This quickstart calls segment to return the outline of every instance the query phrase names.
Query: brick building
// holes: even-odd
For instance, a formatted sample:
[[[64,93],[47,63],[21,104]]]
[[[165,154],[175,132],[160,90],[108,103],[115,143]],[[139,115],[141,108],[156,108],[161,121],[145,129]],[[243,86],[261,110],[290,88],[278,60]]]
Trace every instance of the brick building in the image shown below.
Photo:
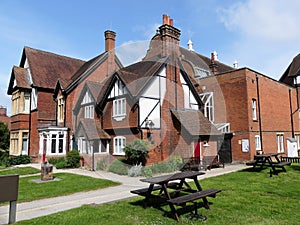
[[[3,106],[0,106],[0,121],[7,125],[9,130],[10,130],[10,118],[7,114],[7,108]]]
[[[238,69],[219,62],[215,51],[209,58],[194,52],[190,41],[187,49],[180,47],[180,31],[173,26],[173,20],[164,14],[162,24],[151,40],[147,53],[141,61],[124,68],[115,53],[115,41],[116,33],[112,31],[105,31],[105,51],[91,60],[85,61],[25,47],[23,53],[20,66],[15,66],[12,71],[8,92],[12,97],[11,146],[10,155],[27,154],[37,160],[45,153],[48,157],[63,156],[71,149],[76,149],[81,153],[89,167],[95,167],[96,160],[124,156],[123,148],[125,144],[136,138],[148,140],[151,144],[149,163],[165,160],[172,156],[180,156],[184,157],[210,155],[218,155],[222,161],[229,163],[233,161],[245,161],[251,159],[258,152],[278,152],[287,153],[287,141],[294,141],[289,137],[299,140],[298,91],[290,82],[290,75],[285,75],[284,81],[279,82],[248,68]]]
[[[214,118],[215,122],[224,121],[224,116],[230,127],[230,131],[233,135],[231,142],[232,150],[232,157],[233,161],[244,161],[252,159],[255,154],[277,152],[287,154],[288,142],[293,137],[298,140],[298,149],[300,148],[299,141],[299,122],[298,107],[296,89],[293,88],[248,68],[241,68],[225,73],[216,73],[212,76],[198,80],[201,87],[205,87],[206,92],[213,93],[215,108]]]

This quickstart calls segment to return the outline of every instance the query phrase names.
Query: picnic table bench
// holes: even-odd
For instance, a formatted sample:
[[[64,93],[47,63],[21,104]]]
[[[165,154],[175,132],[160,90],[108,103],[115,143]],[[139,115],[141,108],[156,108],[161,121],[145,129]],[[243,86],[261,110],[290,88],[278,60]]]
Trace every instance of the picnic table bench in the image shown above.
[[[278,157],[279,154],[277,153],[268,153],[266,154],[255,155],[254,157],[254,160],[246,162],[246,165],[250,166],[254,166],[253,167],[254,170],[258,165],[261,169],[265,166],[271,167],[270,174],[271,176],[271,173],[278,174],[278,170],[275,169],[277,168],[281,168],[283,172],[286,172],[285,166],[291,165],[291,162],[282,162]],[[275,158],[275,161],[272,160],[272,158]]]
[[[203,172],[195,171],[185,171],[169,175],[165,175],[143,179],[140,181],[149,183],[149,188],[143,188],[131,191],[131,193],[137,194],[145,197],[144,204],[145,209],[148,202],[151,197],[158,197],[164,199],[168,203],[172,213],[177,221],[179,219],[178,213],[176,210],[174,205],[178,205],[183,206],[188,202],[194,202],[199,199],[202,199],[205,208],[210,209],[209,203],[206,198],[209,197],[214,197],[222,190],[214,189],[203,190],[197,178],[197,176],[205,174]],[[191,188],[191,187],[186,181],[186,179],[190,179],[194,180],[197,190]],[[159,190],[159,194],[152,193]],[[172,189],[173,191],[171,192],[167,189]],[[184,195],[180,196],[179,195],[184,193]],[[197,209],[197,204],[196,206],[195,212]],[[172,194],[175,192],[175,195]]]
[[[224,162],[219,161],[219,159],[218,155],[214,155],[216,156],[203,156],[202,160],[198,157],[183,158],[183,162],[184,166],[183,165],[183,170],[200,170],[202,169],[207,170],[207,169],[209,170],[213,167],[219,167],[222,165],[223,169],[225,166]]]

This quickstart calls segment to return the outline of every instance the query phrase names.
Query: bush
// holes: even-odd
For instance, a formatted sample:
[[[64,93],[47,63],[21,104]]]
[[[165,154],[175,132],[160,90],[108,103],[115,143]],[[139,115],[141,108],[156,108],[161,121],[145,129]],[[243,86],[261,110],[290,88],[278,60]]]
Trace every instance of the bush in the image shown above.
[[[61,169],[69,167],[68,166],[66,161],[64,160],[65,161],[60,161],[55,164],[56,169]]]
[[[14,165],[27,164],[31,162],[31,160],[30,156],[26,155],[21,155],[7,159],[7,161],[5,163],[7,167],[10,166]]]
[[[72,150],[67,153],[66,158],[67,167],[72,168],[76,168],[80,167],[80,157],[81,159],[79,152],[76,150]]]
[[[173,171],[177,171],[181,169],[182,167],[183,162],[181,157],[179,156],[176,156],[172,157],[169,161],[169,165],[171,170]]]
[[[128,165],[124,163],[119,160],[115,160],[109,167],[108,171],[111,172],[121,175],[128,175],[129,165]]]
[[[142,167],[144,167],[140,164],[141,165],[135,165],[131,167],[128,171],[128,176],[132,177],[139,176],[142,174]]]
[[[161,173],[167,173],[172,172],[171,168],[168,162],[165,161],[156,163],[152,166],[152,170],[154,174]]]
[[[54,157],[56,158],[52,157],[54,158],[49,158],[48,161],[48,163],[52,164],[56,166],[56,164],[57,164],[61,162],[66,162],[65,157]]]
[[[126,146],[125,146],[124,150],[127,161],[132,165],[139,165],[140,163],[143,165],[145,165],[149,150],[150,143],[140,139],[135,139],[131,142]]]
[[[108,164],[105,159],[102,159],[98,161],[96,166],[96,170],[101,170],[106,171],[108,168]]]
[[[141,175],[147,177],[152,177],[153,175],[152,166],[145,166],[147,167],[143,167],[141,171]]]

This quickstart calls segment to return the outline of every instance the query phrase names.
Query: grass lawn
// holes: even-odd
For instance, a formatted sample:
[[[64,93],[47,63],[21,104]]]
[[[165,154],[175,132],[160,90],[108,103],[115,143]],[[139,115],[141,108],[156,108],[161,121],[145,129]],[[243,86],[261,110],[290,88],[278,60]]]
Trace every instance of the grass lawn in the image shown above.
[[[27,166],[29,167],[12,167],[4,169],[1,169],[0,172],[0,176],[2,175],[6,175],[15,174],[24,175],[35,174],[40,172],[40,170],[32,167]]]
[[[54,177],[61,180],[56,181],[36,183],[32,181],[40,179],[40,176],[23,177],[19,179],[19,191],[18,202],[22,202],[35,200],[39,199],[59,196],[71,194],[76,192],[83,191],[95,190],[100,188],[104,188],[110,186],[114,186],[120,184],[115,182],[107,180],[78,175],[67,173],[55,173]]]
[[[268,170],[263,170],[259,172],[253,172],[246,170],[211,178],[205,179],[200,181],[204,189],[211,188],[215,188],[222,189],[222,192],[218,194],[216,198],[207,198],[211,204],[211,211],[201,208],[197,211],[208,217],[206,224],[236,224],[241,225],[245,224],[282,225],[295,225],[300,223],[299,213],[300,209],[300,164],[292,164],[292,166],[287,166],[287,173],[281,173],[277,176],[269,177]],[[188,212],[180,211],[180,223],[164,215],[170,211],[169,205],[162,205],[155,201],[152,202],[152,206],[145,209],[142,206],[143,200],[142,196],[112,203],[93,206],[86,205],[78,208],[58,213],[51,215],[17,223],[18,224],[71,224],[75,225],[90,224],[103,224],[134,225],[147,224],[151,225],[162,224],[202,224],[202,221],[190,220]]]

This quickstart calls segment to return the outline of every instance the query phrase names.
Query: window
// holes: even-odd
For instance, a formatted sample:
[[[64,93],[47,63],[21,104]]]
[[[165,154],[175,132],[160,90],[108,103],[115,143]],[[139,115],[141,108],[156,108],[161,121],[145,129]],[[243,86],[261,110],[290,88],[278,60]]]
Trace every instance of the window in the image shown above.
[[[17,132],[12,132],[10,136],[11,136],[10,145],[10,150],[12,153],[19,154],[18,151],[18,145],[19,141],[18,143],[19,133]]]
[[[56,137],[57,135],[56,134],[52,134],[51,139],[51,153],[55,154],[56,152]]]
[[[20,98],[20,94],[19,92],[15,92],[14,94],[13,92],[12,99],[12,107],[11,112],[12,110],[12,115],[18,114],[19,112],[19,106]]]
[[[214,103],[213,92],[208,92],[206,93],[200,94],[200,97],[205,106],[204,111],[204,116],[208,118],[209,121],[214,122]]]
[[[80,153],[86,153],[86,141],[84,137],[79,137],[78,140],[78,149]]]
[[[252,116],[253,120],[257,120],[257,110],[256,99],[252,99]]]
[[[59,121],[63,121],[64,119],[64,105],[65,103],[63,97],[60,97],[58,100],[58,119]]]
[[[24,95],[24,104],[23,109],[24,113],[29,113],[30,101],[30,93],[29,92],[25,92]]]
[[[92,105],[89,105],[85,106],[85,118],[94,119],[94,106]]]
[[[28,132],[23,132],[22,135],[22,154],[24,155],[28,155]]]
[[[100,140],[99,143],[99,147],[100,151],[98,152],[103,153],[107,153],[108,151],[108,141],[106,140]]]
[[[113,117],[120,117],[124,118],[126,114],[126,99],[124,98],[120,98],[122,99],[117,99],[113,101]]]
[[[38,94],[37,89],[35,88],[33,88],[31,94],[31,100],[32,98],[31,106],[31,110],[33,110],[37,108]]]
[[[261,140],[260,135],[255,135],[255,142],[256,150],[261,150]]]
[[[300,134],[295,134],[295,138],[297,142],[297,149],[300,150]]]
[[[278,153],[283,153],[284,151],[284,138],[283,134],[277,134],[277,139]]]
[[[118,136],[114,138],[114,155],[125,155],[124,151],[123,150],[126,144],[126,138],[121,136]]]
[[[209,71],[203,69],[199,67],[194,67],[195,75],[195,77],[199,77],[201,78],[208,77],[210,75]]]

